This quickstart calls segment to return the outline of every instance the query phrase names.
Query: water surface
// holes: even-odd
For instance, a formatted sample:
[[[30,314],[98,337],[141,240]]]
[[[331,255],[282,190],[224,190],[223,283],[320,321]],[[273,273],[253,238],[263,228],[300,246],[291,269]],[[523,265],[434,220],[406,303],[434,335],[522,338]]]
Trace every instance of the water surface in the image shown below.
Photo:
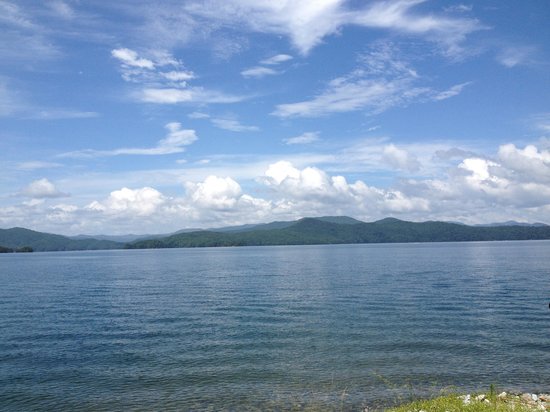
[[[486,388],[491,384],[514,390],[550,391],[550,241],[345,245],[65,252],[2,255],[0,259],[0,409],[7,410],[284,410],[316,406],[323,409],[346,410],[391,403],[411,394],[422,396],[450,386],[460,391]]]

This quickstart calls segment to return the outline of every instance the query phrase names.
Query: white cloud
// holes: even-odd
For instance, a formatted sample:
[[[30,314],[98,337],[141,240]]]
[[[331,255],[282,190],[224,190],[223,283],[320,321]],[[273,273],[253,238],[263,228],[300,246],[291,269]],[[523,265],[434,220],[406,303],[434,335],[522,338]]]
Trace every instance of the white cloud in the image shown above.
[[[306,216],[335,215],[349,215],[366,221],[375,220],[390,215],[411,220],[455,220],[473,223],[513,220],[550,222],[549,152],[534,145],[522,147],[509,144],[501,146],[492,157],[474,156],[469,150],[459,149],[443,155],[449,162],[444,169],[434,169],[424,163],[422,176],[397,180],[388,184],[368,182],[379,173],[368,174],[361,180],[350,181],[340,173],[314,166],[303,157],[299,167],[294,161],[282,160],[265,164],[261,169],[240,163],[241,169],[234,167],[235,175],[212,174],[218,166],[197,166],[203,174],[186,174],[193,166],[175,170],[163,180],[146,175],[132,176],[134,182],[146,182],[144,187],[115,189],[102,200],[88,201],[82,206],[61,203],[51,207],[45,199],[59,191],[48,183],[34,184],[32,191],[35,197],[16,206],[0,208],[0,223],[4,226],[18,225],[56,232],[86,233],[134,233],[137,228],[144,233],[168,232],[187,227],[216,227],[228,225],[293,219]],[[380,161],[388,152],[397,165],[409,166],[408,161],[421,150],[412,146],[397,146],[381,142],[366,148],[375,161]],[[163,186],[169,182],[184,182],[185,193],[171,198],[148,184],[155,181]],[[242,187],[236,176],[243,167],[257,171],[256,187],[250,180],[251,171],[240,176],[248,183]],[[435,152],[443,149],[437,145],[421,157],[423,162],[433,158]],[[348,160],[352,163],[367,156],[366,152]],[[253,192],[263,193],[262,197],[251,196]],[[75,180],[87,184],[80,175]],[[329,163],[330,170],[338,166],[334,163]]]
[[[155,64],[151,60],[143,58],[138,57],[137,52],[127,48],[121,48],[117,49],[113,49],[110,54],[115,58],[119,60],[122,64],[126,66],[142,68],[149,69],[155,69]]]
[[[472,5],[460,4],[455,5],[449,6],[444,9],[447,12],[458,12],[463,13],[472,11],[473,7]]]
[[[294,58],[290,55],[286,54],[279,54],[266,59],[265,59],[260,62],[260,64],[267,65],[277,65],[279,64],[293,59]]]
[[[0,48],[2,56],[2,63],[6,64],[29,60],[49,59],[57,57],[61,55],[60,51],[51,37],[51,29],[42,26],[36,22],[30,8],[25,8],[14,2],[3,0],[0,3],[0,27],[2,31],[2,36],[0,36]]]
[[[465,87],[471,84],[471,82],[467,82],[453,86],[449,89],[445,91],[441,92],[435,93],[432,99],[436,101],[444,100],[455,96],[459,95]]]
[[[222,209],[229,209],[235,206],[242,193],[242,189],[238,183],[229,177],[222,178],[215,176],[208,176],[204,182],[196,183],[187,183],[186,187],[188,195],[192,201],[199,206],[207,208]]]
[[[532,116],[530,120],[533,124],[534,127],[539,130],[546,133],[550,133],[550,113],[543,113]]]
[[[9,79],[0,75],[0,117],[12,117],[16,116],[24,119],[41,120],[50,120],[73,119],[91,118],[98,117],[99,113],[91,111],[82,111],[63,108],[46,108],[37,106],[29,103],[29,96],[22,91],[14,87]]]
[[[65,2],[60,0],[56,0],[48,3],[47,5],[51,8],[55,15],[60,18],[69,20],[75,18],[75,13],[71,6]]]
[[[245,0],[224,1],[220,0],[209,0],[211,1],[189,2],[185,9],[192,15],[211,22],[214,27],[216,22],[224,22],[256,32],[278,34],[288,36],[293,44],[302,54],[306,54],[313,48],[321,43],[325,37],[336,34],[346,25],[359,25],[367,28],[382,29],[421,36],[440,44],[447,54],[455,55],[461,52],[460,44],[468,34],[482,27],[476,20],[464,18],[455,18],[410,11],[425,0],[403,0],[370,2],[359,7],[351,8],[346,0],[329,0],[317,1],[299,0],[274,2],[266,0],[260,0],[252,2]]]
[[[246,98],[243,96],[239,96],[227,95],[220,92],[208,90],[198,87],[194,87],[192,88],[183,89],[171,88],[144,88],[138,95],[139,100],[148,103],[166,104],[189,103],[238,103]]]
[[[260,61],[260,65],[264,66],[255,66],[241,71],[241,75],[246,78],[261,78],[270,75],[278,75],[283,73],[282,71],[278,71],[270,67],[264,67],[267,66],[271,66],[278,65],[287,61],[288,61],[294,58],[290,55],[284,54],[279,54],[266,59]]]
[[[62,165],[63,164],[53,162],[37,161],[29,161],[25,162],[17,163],[16,168],[17,170],[30,171],[35,171],[33,170],[52,168],[61,167]]]
[[[532,57],[536,50],[533,46],[509,46],[502,49],[497,55],[497,61],[506,67],[511,68],[521,65],[529,63],[532,61]]]
[[[501,145],[498,151],[498,158],[502,165],[517,174],[517,178],[527,182],[537,182],[550,184],[550,151],[546,150],[539,151],[537,147],[533,145],[529,145],[522,149],[517,148],[514,144]]]
[[[420,164],[418,160],[415,156],[410,154],[405,150],[399,148],[393,144],[389,144],[384,147],[383,153],[383,157],[391,166],[395,168],[412,172],[418,171],[420,168]]]
[[[168,52],[161,50],[150,51],[150,58],[140,57],[138,53],[133,50],[125,48],[113,49],[111,53],[121,64],[121,72],[123,80],[139,85],[137,90],[133,92],[132,96],[141,102],[159,104],[168,104],[191,103],[201,104],[206,103],[235,103],[244,100],[245,96],[235,96],[197,86],[191,86],[187,83],[196,77],[194,73],[184,69],[183,63],[176,59]]]
[[[39,108],[34,109],[28,108],[25,113],[22,113],[22,117],[26,119],[41,120],[49,120],[72,119],[83,119],[99,117],[101,115],[97,112],[91,111],[82,111],[62,109],[37,109]]]
[[[210,118],[210,115],[206,113],[200,112],[193,112],[188,115],[188,118],[193,119],[206,119]]]
[[[127,155],[165,155],[184,152],[185,146],[192,145],[198,138],[194,129],[182,129],[181,124],[177,122],[171,122],[164,125],[168,132],[165,138],[159,140],[155,147],[147,148],[122,148],[110,150],[98,150],[88,149],[61,154],[60,157],[70,157],[77,158],[110,156]]]
[[[54,184],[47,179],[43,178],[32,182],[20,192],[21,195],[35,199],[50,198],[54,198],[65,197],[69,195],[62,192],[57,189]]]
[[[108,198],[101,202],[95,200],[85,208],[90,211],[101,212],[107,214],[134,214],[138,216],[149,216],[156,212],[166,201],[165,197],[158,191],[150,187],[145,187],[138,189],[134,189],[124,188],[111,192]]]
[[[287,145],[304,144],[309,144],[319,140],[319,132],[306,132],[301,135],[289,138],[283,140]]]
[[[241,75],[246,78],[250,78],[252,77],[257,78],[261,78],[268,75],[275,75],[279,74],[279,72],[273,69],[267,67],[257,66],[256,66],[251,68],[241,71]]]
[[[279,204],[291,204],[295,211],[303,216],[323,214],[345,214],[355,216],[359,216],[367,214],[379,215],[384,213],[393,212],[429,211],[429,201],[415,196],[408,196],[400,191],[392,189],[388,190],[371,187],[359,180],[351,184],[342,176],[331,176],[316,167],[307,167],[301,170],[296,168],[288,161],[280,161],[269,166],[262,180],[267,185],[284,197],[279,200]]]
[[[179,82],[190,80],[196,77],[194,75],[192,72],[186,71],[170,71],[168,72],[162,73],[162,77],[163,76],[167,79],[172,81]]]
[[[279,104],[272,114],[281,117],[319,117],[334,113],[367,110],[373,113],[379,113],[395,106],[404,106],[414,101],[443,100],[459,94],[468,83],[457,85],[444,92],[439,92],[429,87],[416,85],[421,79],[415,69],[408,64],[402,57],[398,57],[398,51],[392,43],[377,42],[370,51],[359,58],[360,66],[349,74],[334,79],[329,82],[326,89],[311,99],[293,103]]]
[[[246,132],[257,131],[260,129],[256,126],[249,126],[241,124],[238,120],[234,119],[218,118],[212,118],[211,121],[215,126],[221,129],[237,132]]]

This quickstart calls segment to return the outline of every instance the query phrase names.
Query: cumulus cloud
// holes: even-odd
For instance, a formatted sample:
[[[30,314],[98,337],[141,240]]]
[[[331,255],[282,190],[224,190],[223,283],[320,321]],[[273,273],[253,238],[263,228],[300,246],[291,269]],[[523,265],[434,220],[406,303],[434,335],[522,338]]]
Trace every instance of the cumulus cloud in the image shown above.
[[[385,145],[383,152],[383,156],[384,160],[392,166],[398,169],[405,170],[412,172],[418,171],[420,168],[420,164],[418,160],[415,156],[410,154],[405,150],[399,148],[393,144]]]
[[[124,188],[111,192],[108,198],[103,201],[94,201],[87,206],[86,209],[93,211],[109,214],[123,214],[128,213],[140,216],[148,216],[154,214],[166,200],[160,192],[150,187],[143,187],[145,188],[135,189]]]
[[[306,132],[302,134],[301,135],[289,138],[284,139],[283,141],[288,145],[305,144],[309,144],[319,140],[319,132]]]
[[[501,145],[498,151],[498,158],[502,165],[514,172],[518,179],[529,182],[550,183],[550,151],[546,150],[539,150],[535,145],[529,145],[522,149],[517,148],[514,144]]]
[[[387,42],[376,42],[370,51],[359,57],[359,65],[357,69],[343,76],[331,80],[323,91],[310,99],[299,102],[279,104],[272,114],[281,117],[318,117],[336,113],[366,110],[372,113],[379,113],[396,106],[405,106],[413,102],[434,101],[443,100],[458,95],[469,82],[453,86],[448,90],[441,92],[424,85],[418,85],[421,79],[416,70],[400,55],[395,45]]]
[[[65,197],[69,195],[62,192],[57,189],[55,185],[46,178],[42,178],[32,182],[20,192],[21,195],[35,199],[50,198],[54,198]]]
[[[204,182],[196,183],[187,182],[186,187],[188,195],[194,203],[202,207],[220,209],[228,209],[234,207],[241,195],[242,190],[239,184],[230,177],[223,178],[215,176],[208,176]]]
[[[392,212],[398,213],[416,211],[429,211],[429,201],[415,196],[409,196],[397,189],[383,189],[370,186],[360,180],[349,184],[344,176],[331,176],[317,167],[307,167],[303,169],[297,169],[289,161],[280,161],[269,166],[264,175],[262,181],[273,190],[284,197],[279,203],[290,205],[297,211],[301,211],[303,215],[310,215],[309,209],[321,214],[346,214],[356,216],[362,216],[369,215],[380,216],[380,214]]]

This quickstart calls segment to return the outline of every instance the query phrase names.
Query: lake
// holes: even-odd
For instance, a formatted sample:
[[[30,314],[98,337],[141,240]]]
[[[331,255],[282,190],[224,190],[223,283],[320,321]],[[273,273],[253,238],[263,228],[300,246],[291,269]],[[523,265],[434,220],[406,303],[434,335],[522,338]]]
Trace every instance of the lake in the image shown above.
[[[99,251],[0,255],[0,409],[58,411],[93,410],[298,410],[313,407],[330,410],[353,410],[391,404],[412,396],[424,396],[452,389],[459,391],[487,390],[490,384],[506,390],[550,391],[550,241],[495,242],[259,247]]]

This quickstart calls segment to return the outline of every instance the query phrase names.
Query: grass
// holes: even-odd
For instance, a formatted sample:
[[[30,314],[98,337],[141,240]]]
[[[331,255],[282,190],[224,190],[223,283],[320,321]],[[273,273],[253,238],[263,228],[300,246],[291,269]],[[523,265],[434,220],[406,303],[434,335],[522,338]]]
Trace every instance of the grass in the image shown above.
[[[541,411],[537,404],[532,404],[515,395],[497,396],[493,389],[488,393],[484,394],[473,394],[470,398],[470,402],[465,402],[465,397],[457,395],[447,395],[428,400],[419,400],[387,410],[389,412],[453,412],[457,411],[464,412],[522,412]]]

